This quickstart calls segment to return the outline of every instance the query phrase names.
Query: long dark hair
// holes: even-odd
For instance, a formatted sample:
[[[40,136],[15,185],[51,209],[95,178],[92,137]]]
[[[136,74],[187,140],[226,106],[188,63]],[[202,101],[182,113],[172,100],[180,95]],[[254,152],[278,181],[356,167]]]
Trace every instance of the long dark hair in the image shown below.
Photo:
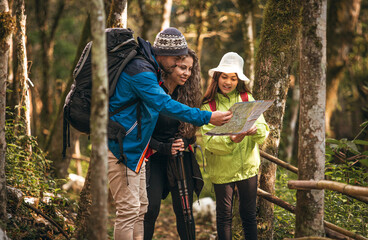
[[[193,59],[193,64],[191,72],[191,75],[183,86],[179,86],[178,91],[178,96],[177,101],[186,105],[190,107],[194,107],[199,108],[201,104],[202,94],[200,80],[201,82],[200,71],[200,67],[198,58],[196,54],[192,49],[188,49],[188,54],[183,58],[190,57]],[[191,124],[190,123],[180,122],[179,131],[179,136],[185,138],[190,139],[194,137],[197,129],[198,128]],[[163,77],[165,79],[168,77],[164,74]]]
[[[207,103],[215,99],[215,95],[218,93],[220,93],[220,90],[218,84],[219,79],[222,73],[223,72],[215,72],[213,75],[213,77],[211,79],[210,85],[209,85],[203,98],[202,103],[203,104]],[[236,74],[238,78],[238,83],[236,88],[240,94],[241,93],[246,92],[251,93],[250,89],[248,87],[245,83],[244,81],[240,80],[237,74]]]

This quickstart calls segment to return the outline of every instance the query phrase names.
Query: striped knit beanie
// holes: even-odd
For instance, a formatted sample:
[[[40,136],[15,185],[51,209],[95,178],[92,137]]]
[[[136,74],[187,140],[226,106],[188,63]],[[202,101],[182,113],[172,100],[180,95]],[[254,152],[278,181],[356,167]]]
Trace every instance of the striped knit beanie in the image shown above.
[[[178,29],[171,27],[169,27],[158,33],[154,42],[153,47],[153,48],[155,55],[160,56],[177,56],[186,55],[188,54],[188,50],[187,43],[184,36],[183,35]]]

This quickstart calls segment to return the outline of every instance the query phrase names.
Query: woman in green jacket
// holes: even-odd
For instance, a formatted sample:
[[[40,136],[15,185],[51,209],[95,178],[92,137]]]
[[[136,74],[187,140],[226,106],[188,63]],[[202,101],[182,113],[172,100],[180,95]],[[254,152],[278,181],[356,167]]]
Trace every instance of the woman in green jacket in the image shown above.
[[[223,136],[209,136],[204,134],[216,126],[211,124],[205,125],[201,128],[204,143],[205,155],[207,162],[207,169],[211,181],[214,185],[216,200],[216,211],[217,231],[219,240],[227,239],[231,239],[232,235],[231,228],[232,218],[233,196],[236,188],[239,199],[239,208],[245,239],[249,240],[257,239],[256,207],[257,185],[257,176],[260,163],[259,144],[263,143],[269,132],[269,128],[262,114],[252,127],[246,132],[237,135]],[[246,101],[255,101],[246,85],[250,81],[243,73],[244,60],[237,53],[229,52],[223,56],[218,67],[209,70],[209,74],[212,78],[212,82],[205,93],[201,109],[210,111],[221,110],[228,110],[231,106],[237,102]]]

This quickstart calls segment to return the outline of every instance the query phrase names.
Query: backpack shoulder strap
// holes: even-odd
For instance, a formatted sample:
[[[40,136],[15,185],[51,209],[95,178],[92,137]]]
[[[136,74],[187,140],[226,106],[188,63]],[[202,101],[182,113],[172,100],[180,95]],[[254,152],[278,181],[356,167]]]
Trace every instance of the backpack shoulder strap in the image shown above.
[[[249,100],[248,101],[248,96],[247,92],[243,92],[241,93],[240,94],[241,98],[243,102],[248,102]]]
[[[132,59],[136,57],[137,53],[136,49],[133,49],[123,61],[118,69],[116,76],[114,78],[110,84],[109,89],[109,97],[110,97],[114,94],[117,83],[121,73],[125,67]]]
[[[209,101],[209,105],[212,112],[216,111],[216,104],[215,99],[211,99],[213,100]]]

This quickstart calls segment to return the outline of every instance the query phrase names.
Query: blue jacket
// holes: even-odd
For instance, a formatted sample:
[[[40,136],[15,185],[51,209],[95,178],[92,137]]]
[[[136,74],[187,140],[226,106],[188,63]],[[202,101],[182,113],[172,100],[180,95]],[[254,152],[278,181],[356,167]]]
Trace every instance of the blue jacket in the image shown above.
[[[197,108],[191,108],[174,100],[159,86],[160,76],[159,68],[154,56],[150,43],[138,37],[138,41],[144,54],[154,62],[155,67],[146,60],[138,58],[132,60],[126,67],[120,76],[114,93],[109,102],[109,111],[112,112],[123,105],[136,99],[140,99],[142,103],[141,106],[141,139],[137,138],[137,127],[136,104],[132,105],[121,112],[110,118],[124,126],[127,132],[123,142],[123,148],[127,158],[127,167],[132,170],[138,173],[144,160],[144,157],[148,147],[150,139],[158,119],[159,113],[175,119],[191,123],[197,126],[201,126],[209,123],[212,113],[208,111],[201,111]],[[108,143],[109,149],[118,160],[120,157],[120,149],[117,141],[109,140]]]

